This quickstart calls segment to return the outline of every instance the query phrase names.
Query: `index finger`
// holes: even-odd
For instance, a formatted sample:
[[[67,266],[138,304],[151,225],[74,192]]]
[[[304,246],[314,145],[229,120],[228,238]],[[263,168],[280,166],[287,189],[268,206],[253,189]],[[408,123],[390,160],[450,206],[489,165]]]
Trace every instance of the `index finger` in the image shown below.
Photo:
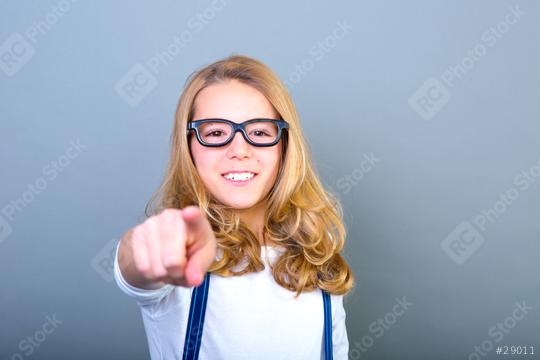
[[[210,237],[213,231],[207,219],[199,207],[195,206],[188,206],[182,210],[182,217],[184,220],[186,227],[186,231],[190,245],[201,242],[204,244]],[[198,248],[201,246],[197,246]]]

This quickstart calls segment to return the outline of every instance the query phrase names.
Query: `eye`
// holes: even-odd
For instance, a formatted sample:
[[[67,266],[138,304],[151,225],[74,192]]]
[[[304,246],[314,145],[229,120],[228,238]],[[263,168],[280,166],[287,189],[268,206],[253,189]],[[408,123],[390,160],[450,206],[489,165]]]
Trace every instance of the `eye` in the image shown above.
[[[204,136],[222,136],[222,133],[224,133],[220,130],[215,130],[211,131]]]
[[[269,134],[264,130],[255,130],[251,132],[256,134],[254,135],[256,136],[270,136],[270,134]]]

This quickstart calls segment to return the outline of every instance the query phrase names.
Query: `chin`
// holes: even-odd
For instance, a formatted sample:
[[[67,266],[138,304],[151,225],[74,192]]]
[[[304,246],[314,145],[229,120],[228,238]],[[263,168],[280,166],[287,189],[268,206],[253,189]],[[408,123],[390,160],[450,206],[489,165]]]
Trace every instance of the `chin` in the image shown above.
[[[256,199],[250,198],[252,199],[239,199],[238,195],[235,199],[229,193],[227,197],[221,197],[220,201],[227,206],[240,210],[244,209],[248,209],[254,206],[260,202]]]
[[[256,205],[256,202],[252,202],[232,201],[226,201],[224,202],[226,205],[239,210],[243,210],[248,209]]]

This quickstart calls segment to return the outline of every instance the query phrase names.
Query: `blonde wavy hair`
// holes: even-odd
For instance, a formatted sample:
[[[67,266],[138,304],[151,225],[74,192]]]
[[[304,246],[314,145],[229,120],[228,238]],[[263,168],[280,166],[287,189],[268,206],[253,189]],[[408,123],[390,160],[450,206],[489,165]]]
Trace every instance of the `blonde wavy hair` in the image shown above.
[[[276,182],[265,198],[268,204],[265,214],[264,238],[283,246],[284,250],[271,267],[273,276],[278,285],[295,292],[297,297],[303,292],[319,288],[336,295],[347,294],[354,285],[353,273],[341,253],[344,247],[346,233],[341,205],[336,197],[324,189],[314,169],[308,147],[301,128],[298,114],[286,88],[276,75],[262,62],[246,56],[235,54],[203,67],[188,77],[177,106],[174,127],[171,137],[170,159],[162,184],[149,201],[145,210],[147,216],[156,214],[166,208],[181,209],[190,205],[197,205],[207,217],[215,233],[219,249],[223,250],[223,256],[212,264],[209,272],[223,276],[235,276],[263,270],[260,242],[255,234],[240,219],[233,208],[226,206],[215,198],[204,185],[194,165],[189,146],[189,137],[186,131],[187,124],[192,118],[196,96],[203,89],[215,83],[237,80],[258,90],[267,98],[281,118],[288,122],[289,129],[282,138],[283,142],[280,167]]]

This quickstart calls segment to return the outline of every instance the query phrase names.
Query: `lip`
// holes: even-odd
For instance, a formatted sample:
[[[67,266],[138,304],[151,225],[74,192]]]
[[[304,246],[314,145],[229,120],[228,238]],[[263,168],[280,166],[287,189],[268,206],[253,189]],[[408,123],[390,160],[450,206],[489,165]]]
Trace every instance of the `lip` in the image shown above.
[[[228,184],[234,186],[244,186],[248,185],[254,181],[258,174],[256,173],[253,174],[255,175],[251,178],[247,180],[242,180],[236,181],[230,180],[224,177],[226,176],[223,175],[228,173],[224,173],[222,176],[221,174],[222,179]],[[243,172],[250,172],[248,171],[240,171]]]

